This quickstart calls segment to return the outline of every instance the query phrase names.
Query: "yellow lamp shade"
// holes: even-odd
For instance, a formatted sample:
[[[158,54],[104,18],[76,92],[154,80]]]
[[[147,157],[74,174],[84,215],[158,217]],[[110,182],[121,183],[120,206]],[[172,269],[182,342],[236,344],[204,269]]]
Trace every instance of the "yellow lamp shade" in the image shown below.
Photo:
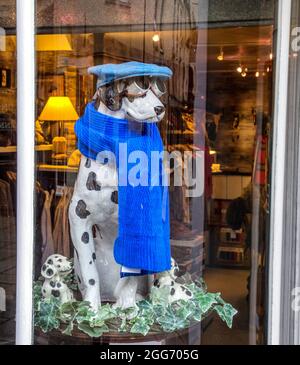
[[[77,120],[79,117],[69,97],[58,97],[54,96],[49,98],[42,112],[39,117],[40,120],[45,121],[68,121]]]

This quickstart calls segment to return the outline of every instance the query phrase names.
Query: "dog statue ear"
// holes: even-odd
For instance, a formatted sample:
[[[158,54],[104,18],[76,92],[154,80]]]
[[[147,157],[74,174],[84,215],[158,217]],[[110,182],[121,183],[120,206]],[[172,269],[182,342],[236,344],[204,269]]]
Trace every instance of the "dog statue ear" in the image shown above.
[[[44,264],[41,271],[41,275],[45,278],[47,279],[51,279],[55,275],[57,274],[57,270],[54,265],[46,264]]]
[[[176,262],[172,257],[171,260],[171,268],[169,272],[171,277],[174,279],[178,278],[179,274],[180,271],[178,266]]]
[[[113,84],[112,84],[99,89],[100,98],[101,100],[109,110],[113,111],[117,111],[121,109],[122,103],[122,97],[116,90]]]

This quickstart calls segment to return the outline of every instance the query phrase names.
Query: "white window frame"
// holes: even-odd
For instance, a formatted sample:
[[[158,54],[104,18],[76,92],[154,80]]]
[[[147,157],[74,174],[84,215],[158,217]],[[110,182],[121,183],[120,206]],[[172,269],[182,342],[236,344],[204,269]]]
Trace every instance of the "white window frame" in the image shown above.
[[[33,300],[32,296],[33,276],[34,230],[34,197],[35,163],[34,141],[35,133],[35,0],[16,0],[17,10],[17,280],[16,303],[16,344],[21,345],[28,345],[32,343],[33,333]]]
[[[274,97],[273,139],[272,164],[271,199],[270,229],[269,266],[268,319],[268,344],[273,345],[280,345],[280,327],[282,311],[282,302],[281,298],[282,282],[282,257],[284,222],[285,171],[286,151],[286,137],[288,94],[289,60],[290,38],[291,10],[291,6],[292,0],[278,0],[277,19],[276,59]]]
[[[17,153],[17,171],[18,175],[17,184],[17,269],[16,344],[21,345],[27,345],[32,344],[33,334],[33,300],[32,296],[33,274],[34,228],[34,199],[35,165],[34,143],[35,125],[35,0],[16,0],[17,6],[17,118]],[[289,53],[291,0],[278,0],[276,73],[274,110],[273,163],[272,170],[271,215],[270,230],[270,254],[268,326],[268,344],[280,344],[281,289],[282,246],[283,226],[284,167],[286,143],[285,139],[286,131],[287,101],[288,79],[288,57]]]

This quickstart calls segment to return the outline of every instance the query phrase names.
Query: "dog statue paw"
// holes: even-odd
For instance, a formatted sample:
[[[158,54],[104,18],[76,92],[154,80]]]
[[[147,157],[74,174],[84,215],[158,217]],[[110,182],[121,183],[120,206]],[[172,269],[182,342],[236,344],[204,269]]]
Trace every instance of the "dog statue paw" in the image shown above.
[[[137,296],[138,277],[126,277],[121,280],[118,283],[115,290],[114,294],[116,299],[116,303],[114,304],[114,308],[120,308],[124,310],[131,308],[136,308]]]
[[[44,298],[48,299],[52,297],[58,298],[62,304],[73,300],[73,294],[67,285],[64,280],[66,276],[72,272],[73,268],[72,262],[65,257],[60,255],[54,254],[49,257],[46,261],[42,267],[41,274],[45,278],[42,288],[42,294]]]
[[[179,269],[174,259],[171,259],[171,270],[156,275],[155,281],[153,282],[153,286],[159,288],[167,287],[169,290],[168,302],[170,304],[180,300],[187,301],[193,298],[193,294],[191,292],[186,286],[176,282],[179,273]]]

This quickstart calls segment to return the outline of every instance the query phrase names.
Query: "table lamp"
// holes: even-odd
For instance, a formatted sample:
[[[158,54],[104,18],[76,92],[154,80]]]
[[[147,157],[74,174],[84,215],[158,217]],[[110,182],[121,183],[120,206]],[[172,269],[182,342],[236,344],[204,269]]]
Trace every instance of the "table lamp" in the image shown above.
[[[62,122],[67,121],[76,121],[79,117],[69,97],[53,96],[48,98],[48,100],[41,113],[38,120],[46,121],[59,122],[60,124],[60,128],[59,135],[61,135],[61,128]]]
[[[76,121],[79,117],[69,97],[53,96],[48,98],[48,100],[41,113],[39,117],[39,120],[59,123],[59,136],[54,138],[52,142],[53,144],[53,154],[52,158],[56,161],[64,161],[67,157],[67,142],[66,138],[62,136],[62,123],[66,121]]]

